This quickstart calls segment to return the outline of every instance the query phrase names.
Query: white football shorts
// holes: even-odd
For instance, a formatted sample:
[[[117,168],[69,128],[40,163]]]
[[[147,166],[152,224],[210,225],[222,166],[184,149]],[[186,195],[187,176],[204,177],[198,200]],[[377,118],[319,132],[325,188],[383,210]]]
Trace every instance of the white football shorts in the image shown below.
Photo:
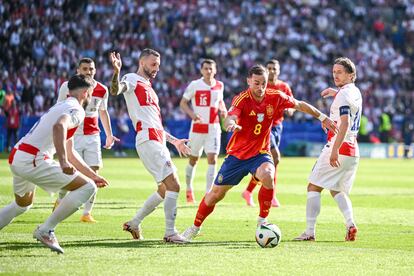
[[[136,150],[140,159],[143,163],[145,167],[150,173],[154,178],[156,182],[160,185],[163,180],[168,176],[178,171],[172,162],[169,150],[165,145],[153,140],[149,140],[139,144],[136,143]]]
[[[80,173],[76,172],[72,175],[68,175],[63,173],[59,163],[51,159],[44,159],[43,155],[36,156],[36,158],[32,155],[18,150],[15,155],[14,160],[10,167],[13,174],[13,181],[14,193],[21,197],[27,193],[35,190],[35,186],[38,186],[50,193],[58,192],[60,189],[66,186],[74,180]]]
[[[75,135],[73,143],[74,143],[74,148],[89,167],[95,166],[101,168],[103,167],[100,136],[98,135]]]
[[[211,153],[215,154],[219,154],[220,150],[221,137],[221,133],[219,132],[215,132],[209,131],[211,132],[206,134],[190,132],[189,135],[189,146],[191,150],[191,155],[193,156],[200,157],[202,154],[203,149],[206,154]]]
[[[317,161],[316,162],[308,179],[309,183],[310,183],[328,190],[343,192],[349,194],[352,188],[356,173],[359,161],[359,157],[354,157],[350,156],[340,155],[339,156],[338,160],[341,166],[337,168],[330,165],[330,159],[331,149],[332,145],[325,145]]]

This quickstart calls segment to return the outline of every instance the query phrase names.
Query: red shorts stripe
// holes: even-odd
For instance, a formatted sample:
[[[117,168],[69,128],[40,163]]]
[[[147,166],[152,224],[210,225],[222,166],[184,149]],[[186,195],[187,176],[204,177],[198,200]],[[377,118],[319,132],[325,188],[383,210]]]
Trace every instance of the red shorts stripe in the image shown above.
[[[98,117],[85,117],[83,131],[85,135],[91,135],[96,134],[100,132],[98,121]]]
[[[208,126],[210,125],[206,124],[193,124],[192,131],[195,133],[208,133]]]

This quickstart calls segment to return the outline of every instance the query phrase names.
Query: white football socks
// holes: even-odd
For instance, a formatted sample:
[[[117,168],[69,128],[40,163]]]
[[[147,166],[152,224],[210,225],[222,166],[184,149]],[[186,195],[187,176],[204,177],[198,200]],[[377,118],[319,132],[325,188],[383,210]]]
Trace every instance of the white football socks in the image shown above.
[[[194,166],[189,165],[191,164],[187,164],[186,169],[186,179],[187,191],[193,191],[193,182],[195,174],[196,169],[196,165]]]
[[[71,215],[79,209],[81,205],[90,199],[92,195],[96,192],[97,188],[95,184],[91,182],[89,182],[77,189],[71,192],[63,198],[58,206],[43,224],[39,227],[40,231],[48,232],[50,230],[54,230],[57,224],[65,219]]]
[[[336,194],[334,198],[337,203],[339,208],[343,215],[345,220],[346,226],[349,227],[356,224],[355,223],[353,217],[353,211],[352,204],[349,198],[345,193],[341,192],[337,194]]]
[[[209,192],[214,181],[214,180],[216,173],[216,165],[213,165],[209,164],[208,167],[206,175],[206,193],[208,193]]]
[[[179,193],[177,192],[170,191],[166,191],[165,195],[164,206],[165,219],[166,227],[165,236],[169,236],[174,234],[177,232],[175,228],[175,222],[177,210],[177,201]]]
[[[315,235],[316,221],[318,215],[319,215],[321,207],[321,193],[319,192],[309,191],[307,194],[306,216],[306,234],[311,235]]]
[[[1,209],[0,210],[0,230],[6,226],[11,223],[14,218],[22,214],[28,210],[33,206],[31,205],[24,207],[19,206],[14,200],[13,202],[6,206]]]
[[[83,215],[87,215],[90,214],[93,208],[96,198],[97,193],[98,192],[94,193],[88,201],[84,204]]]
[[[132,221],[134,224],[139,225],[146,216],[147,216],[154,211],[159,204],[164,200],[158,193],[159,192],[155,192],[151,195],[150,195],[144,203],[142,207],[138,210]]]

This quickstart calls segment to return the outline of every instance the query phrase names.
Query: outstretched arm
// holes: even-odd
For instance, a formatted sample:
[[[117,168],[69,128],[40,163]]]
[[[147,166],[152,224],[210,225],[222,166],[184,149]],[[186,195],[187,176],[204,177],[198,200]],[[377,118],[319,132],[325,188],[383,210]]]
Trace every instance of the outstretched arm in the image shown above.
[[[122,61],[119,53],[111,52],[110,55],[110,59],[113,66],[113,76],[111,82],[110,91],[111,95],[116,96],[125,92],[127,88],[125,83],[120,83],[120,72],[122,65]]]
[[[186,158],[191,152],[190,148],[185,144],[185,143],[189,141],[188,139],[179,139],[167,132],[165,132],[167,141],[175,146],[181,158],[183,154]]]
[[[331,131],[336,134],[338,132],[338,128],[336,125],[334,121],[333,121],[326,115],[320,111],[315,107],[303,101],[294,100],[296,101],[295,106],[294,108],[298,111],[300,111],[309,114],[322,122],[322,127]]]

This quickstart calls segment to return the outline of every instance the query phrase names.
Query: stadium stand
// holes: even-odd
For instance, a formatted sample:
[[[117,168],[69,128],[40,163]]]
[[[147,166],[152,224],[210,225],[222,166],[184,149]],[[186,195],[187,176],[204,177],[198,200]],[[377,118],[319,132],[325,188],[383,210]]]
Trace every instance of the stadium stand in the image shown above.
[[[368,120],[367,127],[369,132],[378,136],[381,114],[387,113],[392,121],[391,138],[400,141],[405,111],[414,107],[414,4],[409,0],[359,0],[329,1],[325,0],[235,1],[202,0],[196,1],[173,0],[169,1],[133,1],[121,0],[69,1],[57,0],[39,1],[17,0],[13,1],[0,1],[0,102],[4,97],[2,90],[13,95],[18,104],[24,123],[28,116],[39,116],[55,102],[58,87],[76,69],[76,60],[87,55],[95,60],[97,68],[96,79],[108,84],[112,71],[108,59],[109,50],[119,51],[123,57],[123,71],[128,72],[136,70],[137,59],[143,47],[154,47],[162,53],[162,69],[154,84],[162,105],[163,116],[169,129],[185,118],[179,107],[179,101],[186,85],[199,76],[197,65],[202,57],[213,57],[218,65],[218,78],[226,84],[225,97],[228,104],[234,94],[244,89],[246,70],[251,65],[274,57],[280,60],[282,67],[281,79],[290,84],[297,98],[309,101],[324,110],[329,104],[320,99],[319,92],[331,84],[331,63],[337,56],[348,56],[356,63],[358,72],[357,83],[364,95],[364,113]],[[125,103],[122,98],[109,100],[112,116]],[[308,121],[298,113],[292,120],[294,124],[289,127],[294,134],[295,123]],[[6,112],[2,106],[0,116]],[[310,134],[306,138],[318,139]]]

